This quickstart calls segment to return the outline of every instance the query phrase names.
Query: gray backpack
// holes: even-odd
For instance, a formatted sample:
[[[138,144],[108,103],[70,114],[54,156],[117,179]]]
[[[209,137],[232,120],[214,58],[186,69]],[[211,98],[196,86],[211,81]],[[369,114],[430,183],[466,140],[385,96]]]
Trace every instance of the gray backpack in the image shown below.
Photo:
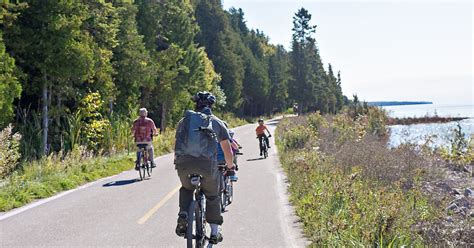
[[[175,154],[175,162],[182,157],[190,157],[210,160],[215,159],[217,148],[217,140],[216,135],[212,127],[212,120],[213,116],[191,110],[187,110],[185,113],[184,118],[180,120],[176,133]]]

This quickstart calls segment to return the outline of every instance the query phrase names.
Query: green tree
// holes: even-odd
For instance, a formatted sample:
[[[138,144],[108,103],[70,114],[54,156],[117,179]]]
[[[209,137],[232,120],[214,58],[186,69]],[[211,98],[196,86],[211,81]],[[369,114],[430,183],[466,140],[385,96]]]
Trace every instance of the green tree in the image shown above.
[[[15,63],[14,59],[6,53],[5,45],[3,39],[3,33],[4,32],[0,31],[0,111],[2,114],[0,117],[0,130],[4,128],[11,120],[13,115],[14,107],[13,103],[15,99],[20,97],[22,88],[17,75]],[[4,16],[8,15],[7,9],[3,8],[0,8],[0,25],[4,26],[3,25]]]
[[[119,30],[120,19],[118,16],[118,11],[110,2],[93,0],[84,0],[85,5],[87,6],[88,16],[84,24],[85,31],[89,32],[94,41],[92,45],[94,57],[94,72],[92,76],[88,78],[87,82],[89,91],[99,92],[104,103],[108,103],[109,109],[109,113],[113,113],[113,106],[116,96],[116,88],[113,79],[116,73],[115,69],[112,63],[113,55],[113,49],[119,45],[117,34]]]
[[[54,99],[59,106],[64,97],[75,95],[74,85],[80,84],[92,75],[93,56],[91,35],[82,31],[84,22],[88,16],[87,8],[83,4],[73,1],[27,1],[28,7],[24,9],[6,33],[5,40],[8,48],[14,51],[15,60],[28,77],[24,84],[25,94],[32,97],[31,102],[41,101],[42,118],[42,150],[44,155],[49,151],[48,132],[50,124],[49,120],[50,116],[49,111]]]
[[[269,76],[271,83],[269,95],[268,99],[269,103],[269,112],[282,111],[287,107],[288,103],[288,83],[290,79],[288,54],[282,45],[276,47],[274,54],[271,55],[269,59]]]
[[[128,115],[130,111],[136,108],[139,103],[141,93],[140,90],[141,87],[149,87],[152,81],[152,62],[148,51],[145,47],[143,40],[143,36],[138,33],[137,23],[136,19],[138,10],[136,5],[128,3],[117,3],[118,15],[120,19],[119,29],[117,33],[117,38],[118,44],[113,50],[112,64],[116,73],[114,79],[114,83],[117,90],[117,96],[115,102],[117,112]]]
[[[289,84],[289,90],[290,98],[299,103],[299,113],[306,111],[309,107],[307,105],[313,102],[315,96],[314,94],[316,87],[315,82],[317,78],[314,74],[314,60],[310,57],[315,55],[315,40],[311,37],[315,32],[316,26],[310,24],[311,18],[311,14],[306,9],[302,8],[297,12],[293,18],[293,26],[291,61],[291,71],[292,79]]]
[[[14,59],[8,55],[5,51],[5,46],[3,42],[2,36],[2,32],[0,32],[0,111],[2,114],[0,117],[0,129],[2,129],[10,122],[13,115],[13,101],[20,96],[22,88],[18,78],[16,75],[15,70],[16,69]]]
[[[195,39],[197,43],[205,47],[209,58],[213,61],[216,70],[221,76],[220,86],[224,90],[227,100],[227,105],[226,109],[239,112],[242,104],[242,95],[244,75],[244,61],[238,53],[240,38],[238,34],[232,30],[228,16],[222,8],[221,0],[198,0],[196,4],[195,16],[200,27],[200,31]]]

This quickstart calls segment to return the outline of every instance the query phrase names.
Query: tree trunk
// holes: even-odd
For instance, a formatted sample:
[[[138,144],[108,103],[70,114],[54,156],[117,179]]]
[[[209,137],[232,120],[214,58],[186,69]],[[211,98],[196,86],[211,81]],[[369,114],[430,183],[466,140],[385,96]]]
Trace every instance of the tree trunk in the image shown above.
[[[112,98],[110,98],[109,101],[109,117],[111,117],[113,113],[114,102]]]
[[[164,132],[166,127],[166,120],[167,104],[164,102],[163,101],[161,113],[160,128],[160,132]]]
[[[42,118],[43,124],[42,122],[43,133],[42,142],[43,140],[42,149],[42,155],[47,155],[48,153],[48,128],[49,124],[48,115],[48,87],[46,79],[46,75],[44,75],[43,78],[42,99]]]

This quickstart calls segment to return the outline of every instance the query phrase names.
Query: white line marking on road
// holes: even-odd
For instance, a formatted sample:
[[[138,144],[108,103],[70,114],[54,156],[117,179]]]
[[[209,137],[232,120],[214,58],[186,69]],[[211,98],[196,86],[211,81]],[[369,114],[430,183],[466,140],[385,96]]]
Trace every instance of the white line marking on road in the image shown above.
[[[181,187],[181,185],[178,185],[176,188],[171,191],[159,202],[151,209],[141,218],[139,219],[137,223],[139,224],[143,224],[157,212],[166,202],[172,198]]]
[[[0,221],[3,220],[7,219],[23,212],[28,210],[39,206],[49,202],[67,195],[79,190],[92,186],[98,183],[111,178],[119,175],[123,173],[122,171],[122,173],[104,178],[91,182],[70,190],[62,192],[58,194],[48,198],[42,199],[24,206],[10,211],[0,216]]]
[[[126,171],[122,171],[121,173],[104,178],[99,179],[96,181],[91,182],[76,188],[63,192],[60,193],[51,197],[39,200],[21,207],[4,213],[0,213],[0,221],[11,217],[16,215],[33,208],[37,207],[46,203],[62,197],[69,194],[79,190],[82,189],[87,188],[105,180],[118,176],[132,170],[128,170]],[[165,154],[160,156],[157,158],[155,158],[155,162],[156,161],[163,158],[164,157],[173,155],[173,153],[168,153],[170,154]]]

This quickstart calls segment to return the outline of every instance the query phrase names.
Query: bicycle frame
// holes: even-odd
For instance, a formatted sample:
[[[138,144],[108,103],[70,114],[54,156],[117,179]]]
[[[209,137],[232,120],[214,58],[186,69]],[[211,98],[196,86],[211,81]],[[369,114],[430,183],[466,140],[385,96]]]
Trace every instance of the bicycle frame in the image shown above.
[[[196,187],[193,194],[193,199],[189,207],[188,212],[188,225],[186,237],[187,241],[187,247],[189,248],[193,247],[193,240],[195,240],[195,247],[204,247],[204,244],[207,239],[205,231],[206,222],[205,218],[206,204],[206,199],[204,194],[201,190],[200,185],[201,177],[197,175],[190,175],[191,184]],[[195,222],[196,229],[193,234],[193,222]]]
[[[265,136],[261,136],[256,138],[260,139],[259,140],[260,152],[264,154],[265,159],[268,155],[267,153],[268,149],[268,145],[265,139],[267,138]]]
[[[140,178],[140,180],[141,180],[145,179],[146,173],[145,175],[146,172],[150,178],[151,174],[151,170],[152,170],[150,163],[149,165],[149,156],[147,148],[147,147],[148,146],[139,144],[138,147],[139,148],[137,152],[138,164],[138,170]]]

